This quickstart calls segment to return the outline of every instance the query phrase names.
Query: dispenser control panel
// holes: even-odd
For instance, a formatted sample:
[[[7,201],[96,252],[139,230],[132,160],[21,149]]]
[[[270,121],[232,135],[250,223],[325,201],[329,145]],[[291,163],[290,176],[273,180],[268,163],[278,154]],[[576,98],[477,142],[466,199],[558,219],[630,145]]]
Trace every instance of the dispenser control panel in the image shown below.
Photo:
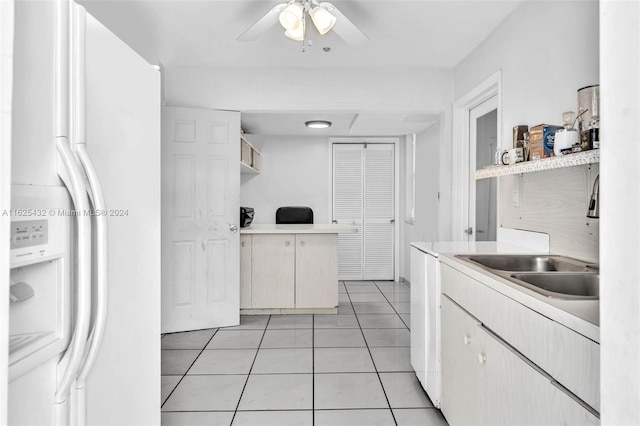
[[[70,239],[72,231],[72,218],[56,213],[68,210],[71,206],[71,201],[65,187],[26,185],[12,185],[12,203],[10,233],[10,262],[11,268],[15,268],[53,260],[67,255],[70,250]]]
[[[11,223],[11,235],[10,248],[15,249],[47,244],[48,240],[48,220],[44,219],[36,220],[16,221]]]

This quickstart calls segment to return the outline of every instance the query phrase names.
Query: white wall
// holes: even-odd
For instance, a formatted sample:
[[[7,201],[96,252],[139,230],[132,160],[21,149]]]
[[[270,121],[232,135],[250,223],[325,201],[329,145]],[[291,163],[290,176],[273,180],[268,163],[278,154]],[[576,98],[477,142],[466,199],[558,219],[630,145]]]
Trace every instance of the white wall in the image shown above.
[[[502,70],[503,97],[501,134],[503,143],[511,144],[513,126],[523,124],[531,126],[542,123],[561,124],[562,111],[577,110],[577,89],[599,82],[599,42],[598,38],[599,10],[597,1],[556,1],[552,2],[526,1],[519,7],[486,39],[469,55],[454,68],[454,100],[461,97],[498,70]],[[539,209],[530,213],[534,216],[545,216],[545,224],[537,220],[515,220],[521,212],[512,210],[512,179],[502,179],[506,183],[499,186],[502,199],[500,217],[505,219],[503,225],[550,233],[552,250],[558,253],[597,259],[598,232],[586,227],[586,211],[592,180],[576,177],[569,185],[572,190],[584,198],[583,202],[577,198],[572,204],[548,209],[533,198],[545,192],[553,198],[554,188],[563,186],[557,174],[549,173],[535,179],[525,178],[531,185],[523,195],[522,203]],[[577,244],[556,233],[566,225],[570,227],[562,230],[565,234],[578,233],[587,241],[586,245]],[[573,221],[566,221],[568,217],[579,218]],[[555,198],[560,199],[562,194],[556,193]],[[553,244],[560,240],[562,244]]]
[[[498,70],[502,68],[503,98],[503,114],[502,141],[512,141],[512,127],[518,124],[562,123],[562,112],[577,109],[577,89],[599,82],[598,2],[590,0],[570,1],[525,1],[486,39],[454,68],[454,99],[458,99]]]
[[[439,204],[438,199],[440,166],[439,161],[439,155],[441,140],[441,123],[435,123],[420,134],[416,134],[415,179],[415,217],[413,225],[405,222],[403,227],[404,239],[402,250],[401,267],[400,276],[411,282],[410,271],[410,243],[418,241],[436,241],[438,237],[438,214]]]
[[[314,210],[314,223],[329,223],[330,165],[330,155],[327,137],[317,137],[269,136],[247,135],[247,139],[261,152],[262,170],[258,175],[242,174],[241,179],[241,205],[255,208],[254,224],[275,223],[275,210],[281,206],[309,206]]]
[[[640,120],[640,6],[638,2],[603,1],[601,7],[601,40],[603,48],[601,55],[602,154],[601,205],[601,281],[605,283],[601,289],[601,419],[603,425],[640,425],[640,279],[640,222],[637,217],[640,206],[640,149],[637,126]]]

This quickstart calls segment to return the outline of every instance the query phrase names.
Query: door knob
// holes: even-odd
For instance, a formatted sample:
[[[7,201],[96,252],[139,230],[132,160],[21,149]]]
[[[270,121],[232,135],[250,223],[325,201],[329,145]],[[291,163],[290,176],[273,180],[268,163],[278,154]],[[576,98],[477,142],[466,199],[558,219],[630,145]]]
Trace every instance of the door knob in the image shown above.
[[[232,233],[236,233],[238,231],[238,227],[234,224],[229,224],[229,229]]]
[[[486,363],[487,359],[487,356],[485,354],[481,353],[479,353],[477,357],[479,364],[483,364]]]

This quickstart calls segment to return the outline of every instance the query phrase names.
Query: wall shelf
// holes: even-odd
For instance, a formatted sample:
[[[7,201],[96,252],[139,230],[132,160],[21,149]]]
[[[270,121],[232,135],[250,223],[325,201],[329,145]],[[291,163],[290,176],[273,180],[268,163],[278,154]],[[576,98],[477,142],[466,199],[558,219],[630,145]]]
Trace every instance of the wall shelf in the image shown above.
[[[476,180],[494,177],[535,172],[553,169],[569,167],[596,163],[600,163],[600,149],[592,150],[537,160],[523,162],[512,165],[500,166],[491,166],[475,171],[475,177]]]
[[[261,155],[259,151],[250,143],[249,143],[245,137],[244,132],[241,132],[241,159],[240,163],[241,169],[241,173],[245,174],[259,174],[261,169]]]

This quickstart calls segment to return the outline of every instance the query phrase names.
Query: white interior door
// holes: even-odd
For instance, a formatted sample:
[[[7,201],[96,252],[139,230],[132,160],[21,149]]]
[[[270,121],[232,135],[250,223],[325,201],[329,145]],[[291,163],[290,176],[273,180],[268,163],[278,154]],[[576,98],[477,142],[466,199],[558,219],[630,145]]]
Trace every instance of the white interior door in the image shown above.
[[[498,100],[497,96],[493,96],[469,111],[469,204],[468,225],[465,232],[469,241],[496,241],[497,185],[496,179],[490,179],[476,180],[474,176],[477,169],[493,164],[494,156],[497,149],[497,116]]]
[[[169,332],[209,328],[239,324],[239,224],[240,146],[240,112],[171,107],[163,107],[162,123],[162,331]]]
[[[339,280],[390,280],[394,279],[395,181],[395,151],[394,144],[380,143],[360,143],[358,144],[333,144],[333,219],[334,223],[355,225],[359,231],[355,234],[340,234],[338,242],[339,260]]]
[[[364,280],[394,280],[394,213],[395,209],[394,202],[394,144],[367,144],[364,151],[365,157],[364,193]]]
[[[364,144],[333,144],[333,223],[347,224],[357,226],[357,233],[347,234],[339,234],[338,239],[339,265],[339,280],[363,280],[363,227],[364,193],[363,186],[364,164]]]

